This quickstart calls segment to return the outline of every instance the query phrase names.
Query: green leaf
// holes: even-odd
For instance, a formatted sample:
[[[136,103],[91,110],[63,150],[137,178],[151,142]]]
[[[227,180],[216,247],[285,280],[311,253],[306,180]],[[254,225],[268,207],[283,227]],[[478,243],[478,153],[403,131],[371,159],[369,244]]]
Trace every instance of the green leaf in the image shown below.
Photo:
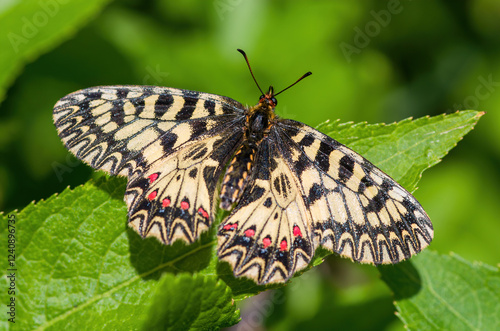
[[[369,160],[411,192],[415,190],[423,171],[440,162],[443,157],[472,129],[484,112],[470,111],[461,111],[451,114],[445,114],[433,117],[424,117],[414,120],[409,118],[399,122],[390,124],[345,123],[340,125],[338,121],[332,123],[326,122],[319,125],[317,129],[329,135],[340,142],[348,146]]]
[[[6,90],[25,64],[53,48],[72,35],[106,5],[111,0],[23,0],[21,1],[12,1],[8,4],[0,6],[0,50],[0,102],[3,100]]]
[[[193,327],[202,325],[213,328],[228,326],[237,322],[239,315],[232,301],[231,289],[215,277],[215,269],[209,265],[214,243],[208,234],[194,245],[186,246],[179,242],[171,246],[162,245],[155,240],[143,240],[126,226],[126,208],[123,202],[125,182],[122,178],[102,178],[95,182],[91,181],[73,190],[68,189],[58,195],[2,217],[3,224],[7,224],[7,219],[16,218],[16,294],[16,328],[26,330],[35,328],[52,330],[71,329],[119,329],[125,325],[130,329],[148,329],[152,326],[166,328],[179,322],[166,317],[183,312],[183,323],[190,323]],[[204,273],[186,281],[186,275],[176,275],[181,272],[195,273],[204,269]],[[8,314],[1,314],[0,322],[6,329],[14,325],[7,322]],[[1,291],[0,302],[8,302],[11,296],[5,291]],[[8,280],[4,273],[0,280],[0,286],[6,289]],[[0,230],[4,239],[8,227],[3,225]],[[173,299],[172,304],[155,306],[164,301]],[[8,266],[3,265],[3,274]],[[166,271],[166,277],[160,277]]]
[[[154,295],[151,299],[150,309],[147,315],[148,319],[145,324],[144,330],[185,330],[189,329],[194,330],[205,330],[217,327],[224,327],[236,324],[239,320],[238,314],[235,314],[235,307],[232,303],[232,297],[231,290],[222,282],[217,280],[215,276],[208,276],[204,277],[185,274],[176,276],[168,274],[163,276],[155,290]]]
[[[143,240],[132,230],[127,227],[127,211],[124,203],[125,179],[104,177],[43,201],[30,205],[16,214],[16,265],[19,274],[16,293],[18,320],[15,325],[24,329],[59,329],[65,326],[74,329],[103,328],[114,329],[126,324],[129,329],[177,326],[170,316],[177,316],[181,310],[184,317],[182,323],[189,323],[193,327],[200,326],[215,328],[235,324],[239,316],[230,299],[241,300],[267,289],[284,285],[259,286],[247,279],[236,279],[227,263],[219,263],[216,254],[216,225],[228,213],[218,212],[215,225],[196,242],[188,247],[179,241],[170,246],[163,245],[153,238]],[[483,113],[465,111],[448,115],[404,121],[388,125],[380,124],[325,124],[320,127],[333,137],[361,152],[376,165],[381,165],[386,172],[404,183],[407,188],[414,188],[423,170],[438,162],[474,125]],[[332,253],[319,249],[311,265],[321,264],[323,257]],[[202,282],[209,292],[187,291],[189,287],[198,288]],[[1,277],[0,287],[7,288],[7,277]],[[4,326],[10,326],[4,313],[0,319]],[[4,290],[0,295],[2,302],[7,302],[8,296]],[[213,314],[212,307],[220,307],[221,315]],[[5,236],[7,228],[2,226],[0,233]],[[190,280],[186,273],[197,275]]]
[[[430,251],[425,251],[417,257],[409,261],[393,266],[385,266],[379,267],[382,274],[382,278],[393,291],[396,300],[395,304],[398,311],[398,315],[409,330],[500,330],[500,273],[498,269],[481,263],[471,263],[454,254],[447,256]]]

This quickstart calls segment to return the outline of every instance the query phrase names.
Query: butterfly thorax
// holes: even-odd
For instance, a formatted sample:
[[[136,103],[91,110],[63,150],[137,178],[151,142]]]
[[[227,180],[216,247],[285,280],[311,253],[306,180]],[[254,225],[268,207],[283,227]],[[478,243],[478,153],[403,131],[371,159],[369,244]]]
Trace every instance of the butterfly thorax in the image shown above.
[[[239,200],[250,177],[258,147],[263,139],[267,136],[276,118],[274,110],[277,102],[273,95],[273,89],[271,86],[268,93],[261,96],[257,105],[248,109],[245,114],[246,118],[244,138],[241,145],[235,153],[229,165],[223,178],[220,197],[220,207],[226,210],[230,210],[233,204]]]

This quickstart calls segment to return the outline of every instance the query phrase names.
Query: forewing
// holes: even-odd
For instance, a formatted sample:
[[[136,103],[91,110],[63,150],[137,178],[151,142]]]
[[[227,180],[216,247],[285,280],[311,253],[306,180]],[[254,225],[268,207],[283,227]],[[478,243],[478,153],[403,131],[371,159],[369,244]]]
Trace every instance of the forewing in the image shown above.
[[[129,209],[129,224],[144,237],[153,236],[167,244],[179,239],[191,243],[212,224],[214,213],[215,189],[222,168],[242,139],[244,122],[243,106],[232,99],[220,96],[178,89],[143,86],[105,86],[86,89],[67,95],[55,105],[53,117],[60,136],[67,148],[79,158],[96,169],[103,170],[114,175],[124,175],[129,177],[125,199]]]
[[[377,264],[396,263],[408,258],[425,248],[433,238],[433,229],[430,219],[416,199],[407,191],[386,174],[358,154],[331,138],[304,124],[289,120],[281,120],[275,127],[281,138],[278,145],[286,151],[286,155],[291,155],[289,162],[291,168],[301,180],[301,189],[308,209],[312,215],[315,243],[344,256],[360,262]]]
[[[205,136],[215,135],[230,123],[241,117],[243,113],[243,106],[232,99],[220,96],[178,89],[149,86],[104,86],[84,89],[70,94],[58,101],[54,108],[53,118],[60,137],[68,149],[80,159],[96,169],[105,171],[113,175],[119,174],[129,176],[138,167],[146,167],[160,157],[167,156],[185,145]]]
[[[261,142],[255,164],[252,170],[252,178],[249,182],[238,204],[230,215],[224,220],[219,229],[218,238],[218,254],[220,259],[229,262],[233,269],[235,276],[244,276],[253,280],[259,284],[285,282],[297,271],[306,267],[314,254],[314,248],[312,242],[313,234],[311,230],[310,216],[301,193],[297,185],[297,179],[286,163],[285,158],[280,152],[273,137],[269,136]]]

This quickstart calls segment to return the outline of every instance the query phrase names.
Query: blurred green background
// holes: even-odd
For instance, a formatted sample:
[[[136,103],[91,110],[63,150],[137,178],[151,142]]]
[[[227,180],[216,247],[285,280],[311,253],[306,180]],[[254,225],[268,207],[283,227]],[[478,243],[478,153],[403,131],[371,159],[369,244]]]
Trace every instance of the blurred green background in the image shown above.
[[[435,238],[430,248],[444,254],[452,251],[471,261],[481,261],[494,265],[499,264],[500,202],[500,11],[500,2],[496,0],[459,1],[329,1],[199,0],[177,1],[155,0],[91,1],[100,4],[76,24],[61,12],[73,4],[67,0],[42,0],[34,3],[49,19],[45,25],[30,16],[11,21],[10,29],[0,32],[3,38],[11,32],[21,35],[27,22],[41,23],[34,35],[16,46],[27,47],[55,21],[68,22],[59,38],[24,56],[11,78],[0,108],[0,210],[9,211],[83,183],[94,173],[70,156],[60,141],[52,124],[52,107],[58,99],[75,90],[96,85],[121,84],[142,84],[168,86],[225,95],[249,105],[256,104],[259,93],[237,48],[247,51],[255,75],[264,90],[271,84],[279,91],[309,70],[313,75],[279,97],[278,114],[313,126],[327,119],[371,123],[398,121],[408,117],[430,116],[466,109],[486,111],[476,128],[438,165],[426,171],[415,194],[434,222]],[[300,329],[306,326],[324,329],[400,330],[402,326],[395,315],[389,290],[380,282],[376,268],[358,265],[330,256],[328,262],[296,279],[285,289],[266,292],[243,303],[243,321],[234,328],[281,330]],[[18,0],[0,2],[0,20],[8,20],[10,10],[21,4]],[[11,34],[8,42],[16,49]]]

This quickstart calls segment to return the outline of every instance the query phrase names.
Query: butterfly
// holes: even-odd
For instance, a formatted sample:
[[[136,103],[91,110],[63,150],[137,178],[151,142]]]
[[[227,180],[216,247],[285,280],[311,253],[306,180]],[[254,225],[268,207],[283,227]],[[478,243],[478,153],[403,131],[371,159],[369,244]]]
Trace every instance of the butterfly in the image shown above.
[[[429,244],[433,237],[433,227],[429,218],[417,200],[405,189],[363,157],[330,137],[300,122],[280,118],[275,114],[276,96],[310,74],[310,72],[277,94],[271,85],[267,93],[262,93],[256,106],[247,107],[228,97],[194,91],[154,86],[103,86],[87,88],[70,94],[59,100],[53,110],[54,123],[65,146],[80,159],[94,168],[115,175],[127,176],[128,180],[124,199],[128,207],[128,224],[143,237],[155,237],[167,246],[178,240],[191,244],[212,225],[218,202],[220,208],[232,211],[218,227],[218,258],[229,263],[236,277],[247,277],[259,284],[284,283],[298,271],[307,267],[319,246],[358,262],[376,264],[397,263],[419,252]],[[257,84],[245,52],[238,50],[243,54],[253,78]]]

